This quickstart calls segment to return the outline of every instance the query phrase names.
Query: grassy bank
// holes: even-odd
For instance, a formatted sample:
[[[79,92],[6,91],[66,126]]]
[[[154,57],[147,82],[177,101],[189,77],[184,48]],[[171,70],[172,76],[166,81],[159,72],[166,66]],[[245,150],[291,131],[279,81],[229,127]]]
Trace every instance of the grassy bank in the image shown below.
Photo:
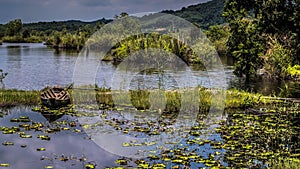
[[[187,108],[192,107],[192,103],[195,103],[196,96],[200,98],[198,99],[200,111],[204,111],[210,108],[212,103],[212,99],[224,99],[217,102],[223,104],[225,100],[225,108],[235,109],[238,108],[250,108],[256,106],[269,104],[280,101],[273,98],[264,96],[260,94],[250,93],[237,90],[229,90],[222,92],[216,90],[201,88],[191,90],[187,90],[163,91],[164,92],[159,91],[141,90],[129,91],[129,93],[119,92],[113,92],[108,89],[85,90],[77,89],[69,90],[74,100],[74,104],[89,104],[95,102],[100,106],[98,107],[105,109],[122,107],[132,105],[138,110],[157,109],[163,109],[167,112],[175,112],[179,111],[181,106]],[[18,105],[36,105],[40,104],[40,91],[3,90],[0,90],[0,106],[2,107]],[[217,108],[221,108],[222,105],[213,105]],[[224,97],[219,97],[222,93],[227,95]]]
[[[0,90],[0,107],[6,107],[20,105],[36,105],[40,103],[40,92],[38,91],[31,91],[13,90]]]
[[[224,91],[202,88],[200,87],[192,90],[177,90],[169,91],[147,90],[134,90],[126,92],[118,91],[112,91],[108,89],[86,90],[78,89],[74,89],[70,92],[74,100],[74,104],[87,104],[96,103],[102,109],[122,109],[128,107],[134,107],[138,110],[156,110],[164,112],[179,112],[180,110],[189,111],[193,108],[195,104],[199,104],[199,112],[206,112],[210,109],[243,109],[277,103],[283,101],[272,97],[262,95],[233,89]]]
[[[40,38],[42,37],[35,36],[31,36],[26,38],[24,38],[20,36],[6,36],[2,38],[3,42],[10,43],[41,43],[44,41]]]

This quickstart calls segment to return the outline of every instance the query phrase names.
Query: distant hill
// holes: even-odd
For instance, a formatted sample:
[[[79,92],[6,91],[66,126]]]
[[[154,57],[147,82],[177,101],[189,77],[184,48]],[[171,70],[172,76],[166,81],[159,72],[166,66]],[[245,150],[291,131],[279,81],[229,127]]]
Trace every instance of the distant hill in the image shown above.
[[[180,10],[175,11],[171,10],[166,10],[161,12],[163,13],[172,14],[185,19],[193,23],[199,24],[198,25],[202,28],[207,29],[208,27],[212,25],[221,24],[225,22],[225,20],[222,16],[225,0],[213,0],[205,3],[201,3],[196,5],[192,5],[187,7],[184,7]]]
[[[91,28],[98,24],[101,25],[106,24],[112,21],[111,19],[107,19],[103,18],[95,21],[87,22],[86,22],[78,20],[59,21],[45,22],[27,23],[23,23],[23,31],[26,30],[27,30],[30,32],[43,32],[47,34],[49,34],[54,31],[61,31],[65,29],[65,30],[69,32],[73,32],[78,30],[80,29],[84,29],[84,27],[88,25]],[[6,28],[7,28],[7,24],[0,24],[0,38],[4,36],[5,36]]]
[[[55,30],[57,31],[61,31],[64,29],[66,29],[68,31],[75,31],[87,25],[89,25],[92,27],[96,25],[97,23],[101,24],[105,24],[110,22],[113,20],[103,18],[102,19],[95,21],[89,22],[85,22],[78,20],[59,21],[46,22],[28,23],[23,24],[23,29],[25,30],[27,29],[33,31],[31,30],[42,31],[51,31]]]
[[[180,17],[200,26],[201,28],[206,29],[212,25],[221,24],[225,22],[225,20],[222,16],[225,0],[213,0],[205,3],[201,3],[196,5],[192,5],[187,7],[184,7],[180,10],[172,11],[174,10],[167,10],[160,12],[163,13],[172,14]],[[54,31],[61,31],[65,29],[67,31],[72,32],[76,31],[80,29],[84,29],[85,25],[91,28],[95,28],[95,25],[102,25],[110,22],[113,20],[103,18],[98,20],[90,22],[84,22],[79,20],[57,21],[48,22],[26,23],[23,24],[23,30],[27,30],[31,32],[43,32],[49,34]],[[0,38],[4,36],[7,24],[0,24]]]

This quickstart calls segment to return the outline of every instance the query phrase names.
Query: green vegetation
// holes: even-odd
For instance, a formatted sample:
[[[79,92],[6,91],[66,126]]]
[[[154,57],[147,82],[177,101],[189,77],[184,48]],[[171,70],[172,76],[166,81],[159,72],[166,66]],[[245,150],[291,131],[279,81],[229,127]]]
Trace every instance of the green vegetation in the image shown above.
[[[199,96],[199,111],[203,112],[208,111],[211,106],[212,98],[212,93],[222,92],[214,89],[208,89],[199,87],[194,90],[185,90],[163,91],[163,95],[159,95],[158,91],[154,90],[131,90],[127,94],[123,92],[119,91],[112,91],[109,89],[96,89],[96,91],[91,90],[87,90],[73,89],[72,96],[75,100],[74,104],[86,104],[93,103],[93,101],[97,101],[97,103],[101,109],[115,109],[127,107],[127,106],[132,104],[137,110],[148,110],[154,108],[149,106],[153,106],[159,109],[156,105],[161,105],[165,101],[166,106],[164,110],[160,111],[169,112],[178,112],[180,109],[182,103],[181,103],[184,92],[198,92]],[[233,89],[225,91],[226,95],[225,109],[242,109],[255,107],[265,105],[269,105],[274,103],[278,103],[283,102],[275,98],[247,92]],[[190,98],[184,98],[191,101],[184,103],[184,107],[192,107],[193,101],[193,96],[191,93]],[[150,100],[149,101],[151,95],[162,99],[154,99],[151,103],[154,105],[150,105]],[[117,103],[122,103],[122,105],[116,105],[113,99],[117,99]]]
[[[205,31],[205,35],[206,34],[208,39],[212,42],[219,55],[222,56],[226,55],[228,48],[226,45],[227,42],[230,35],[230,28],[227,24],[224,24],[220,25],[214,25],[209,27],[208,30]]]
[[[73,103],[64,108],[50,110],[45,107],[40,107],[40,91],[0,90],[0,107],[6,107],[20,105],[37,105],[32,110],[41,112],[50,122],[45,125],[39,122],[34,122],[30,117],[24,116],[12,117],[9,122],[19,124],[14,127],[0,126],[0,130],[2,135],[18,134],[21,139],[32,139],[38,133],[37,139],[44,141],[50,141],[59,131],[78,133],[85,129],[106,125],[125,134],[137,137],[147,135],[172,135],[176,133],[185,133],[185,137],[180,138],[179,141],[167,140],[165,144],[175,144],[174,150],[160,146],[161,153],[150,154],[148,158],[136,160],[124,158],[115,160],[116,165],[123,167],[154,168],[165,168],[167,163],[175,168],[204,166],[214,168],[224,168],[224,162],[228,167],[239,168],[299,168],[300,162],[299,104],[286,100],[233,89],[225,91],[200,87],[195,89],[161,90],[131,90],[127,92],[89,86],[92,89],[75,89],[69,90],[73,99]],[[276,79],[283,78],[300,79],[299,36],[299,10],[300,2],[296,0],[243,0],[226,0],[224,14],[229,24],[224,24],[221,15],[223,10],[224,0],[214,0],[203,4],[190,6],[179,11],[164,11],[162,12],[178,15],[206,29],[205,33],[215,46],[220,55],[226,54],[235,59],[235,73],[239,76],[245,76],[247,82],[256,77],[258,70],[267,77]],[[44,42],[49,46],[56,48],[81,49],[89,36],[110,20],[103,19],[96,22],[69,21],[65,22],[42,22],[23,25],[21,20],[17,19],[5,25],[0,25],[0,38],[5,42]],[[116,44],[108,53],[103,60],[119,63],[131,54],[144,49],[157,48],[175,54],[188,64],[201,64],[191,49],[178,39],[156,33],[141,34],[124,39]],[[172,126],[181,111],[195,113],[193,102],[196,102],[199,110],[195,125],[189,128]],[[87,168],[97,168],[95,162],[87,162],[85,157],[69,157],[62,155],[49,160],[80,162]],[[79,117],[95,117],[102,120],[92,124],[78,123],[67,118],[55,121],[64,115]],[[136,140],[122,143],[122,147],[141,146],[155,147],[157,142],[145,142],[139,144]],[[214,96],[217,92],[226,94],[226,100],[219,100],[220,105],[212,105],[216,99],[223,99]],[[224,102],[226,118],[219,116],[215,120],[213,111],[223,110]],[[1,144],[7,148],[18,145],[10,140]],[[8,74],[0,70],[0,82]],[[136,117],[132,119],[124,118],[125,113],[132,114]],[[159,119],[146,118],[143,122],[143,117],[157,115]],[[50,149],[35,147],[37,151],[46,151]],[[5,118],[6,114],[0,111],[0,118]],[[9,167],[9,164],[1,163],[0,167]],[[127,13],[122,13],[119,17],[126,17]],[[90,43],[91,47],[104,44],[96,44]],[[122,31],[122,26],[114,28]],[[130,20],[129,24],[134,25],[134,21]],[[53,168],[51,165],[44,168]],[[27,144],[20,147],[26,148]]]
[[[227,151],[224,157],[225,157],[226,161],[230,167],[239,168],[249,167],[252,168],[264,168],[264,165],[271,164],[271,168],[282,168],[294,167],[298,165],[300,156],[299,151],[299,126],[296,119],[299,118],[299,113],[298,106],[288,103],[283,103],[275,104],[272,106],[268,106],[263,109],[248,109],[244,111],[228,111],[228,116],[226,120],[220,123],[220,127],[214,130],[220,133],[224,142],[222,147]],[[257,160],[256,162],[248,159],[253,159]],[[284,162],[280,160],[285,159]],[[289,159],[294,158],[296,159]]]
[[[0,135],[15,135],[23,139],[32,139],[36,142],[49,143],[57,137],[59,132],[75,134],[90,130],[96,130],[104,125],[109,126],[109,130],[115,130],[129,136],[162,135],[166,137],[169,135],[173,138],[164,140],[165,145],[160,145],[161,152],[151,151],[157,147],[159,141],[139,142],[136,138],[120,144],[124,147],[140,147],[145,151],[145,146],[151,152],[147,158],[141,159],[123,158],[115,160],[115,165],[125,168],[132,167],[163,167],[170,164],[179,168],[196,165],[203,165],[207,167],[224,168],[224,164],[234,168],[243,168],[247,167],[258,168],[268,167],[273,168],[295,168],[299,163],[299,115],[298,105],[268,97],[236,90],[226,91],[227,98],[226,105],[226,118],[212,113],[208,114],[207,106],[211,104],[212,95],[218,91],[214,89],[197,88],[201,109],[194,124],[190,127],[173,127],[179,111],[177,106],[190,107],[187,103],[180,102],[183,96],[181,90],[164,91],[163,95],[154,95],[155,109],[149,108],[149,100],[153,91],[130,90],[128,94],[103,88],[98,88],[94,90],[73,89],[72,94],[82,100],[74,105],[56,110],[38,107],[33,107],[32,111],[39,111],[50,122],[38,122],[35,114],[24,115],[19,113],[7,115],[6,111],[0,112],[0,118],[10,118],[9,122],[15,125],[0,126]],[[133,104],[134,108],[127,104],[119,105],[111,100],[113,106],[101,107],[106,103],[102,103],[97,99],[98,105],[90,104],[88,99],[96,96],[95,94],[104,94],[100,98],[107,96],[117,99],[126,99]],[[60,155],[57,157],[41,157],[41,160],[50,159],[48,160],[70,161],[74,163],[79,161],[80,157]],[[33,150],[51,152],[47,146],[42,144],[38,147],[31,144],[26,145],[22,144],[20,148],[35,146]],[[79,122],[70,117],[86,118],[97,117],[98,121],[89,121]],[[15,140],[9,140],[1,143],[8,148],[18,145]],[[162,102],[157,98],[166,97],[166,105],[164,109],[159,109]],[[96,166],[96,163],[87,160],[84,166],[90,167]],[[124,117],[125,114],[134,115],[133,119]],[[180,138],[175,138],[179,132],[185,135]],[[163,146],[175,145],[171,149]],[[64,115],[69,117],[59,119]],[[192,96],[188,93],[187,97]],[[85,156],[81,158],[90,158]]]
[[[84,90],[76,89],[70,90],[71,95],[75,100],[74,104],[89,104],[96,100],[101,109],[117,109],[129,105],[130,103],[129,101],[126,105],[123,100],[130,100],[134,107],[135,107],[139,110],[146,110],[150,108],[150,104],[149,99],[150,93],[156,95],[157,91],[138,90],[134,90],[130,91],[129,96],[125,93],[114,91],[109,90],[111,89],[100,89],[92,90]],[[254,94],[242,91],[236,90],[227,90],[226,93],[226,108],[234,109],[254,107],[260,105],[267,105],[273,103],[280,102],[279,100],[273,99],[269,97],[262,96],[261,94]],[[9,90],[0,90],[0,107],[6,106],[25,105],[38,105],[40,102],[40,91],[31,91]],[[165,112],[178,112],[181,106],[181,98],[184,91],[164,91],[164,96],[166,100],[166,105]],[[211,105],[211,100],[212,92],[217,92],[213,90],[202,88],[198,89],[200,99],[199,106],[200,110],[207,110]],[[120,99],[124,105],[115,105],[113,98],[114,99]],[[158,99],[159,100],[154,100],[155,105],[160,105],[162,101]],[[186,108],[190,106],[185,105]],[[187,104],[193,104],[191,103],[184,103]]]
[[[288,74],[294,78],[299,79],[300,77],[300,65],[295,65],[292,67],[289,65],[287,69]]]
[[[40,92],[38,91],[29,91],[11,90],[0,90],[0,107],[6,107],[20,105],[36,105],[40,103]]]
[[[165,51],[170,52],[181,58],[184,62],[190,65],[191,64],[202,64],[201,60],[197,57],[190,47],[189,47],[179,40],[166,35],[161,35],[158,33],[148,33],[150,34],[145,34],[133,36],[123,40],[113,47],[104,58],[103,60],[107,61],[111,61],[112,60],[116,62],[120,62],[130,55],[131,54],[144,49],[153,48],[161,49]],[[167,60],[171,61],[171,59],[166,56],[165,60]]]
[[[12,42],[10,43],[17,42],[28,42],[41,43],[42,41],[41,37],[35,35],[31,35],[29,31],[28,30],[24,30],[22,21],[20,19],[16,19],[11,21],[7,24],[5,26],[1,26],[3,27],[2,29],[5,29],[5,33],[0,33],[0,39],[2,36],[2,40],[5,42]],[[1,28],[0,30],[1,31]]]
[[[47,45],[58,48],[68,48],[75,49],[82,48],[84,44],[88,37],[96,31],[100,29],[103,25],[108,23],[113,20],[103,18],[97,21],[89,22],[84,22],[76,20],[62,21],[45,22],[31,23],[24,23],[19,19],[15,19],[4,25],[0,24],[0,38],[4,42],[43,42]],[[222,14],[224,4],[224,0],[214,0],[209,2],[182,8],[181,10],[175,11],[167,10],[169,11],[162,11],[162,13],[167,13],[175,15],[183,18],[205,29],[212,25],[221,24],[225,21],[221,14]],[[123,12],[118,16],[114,17],[116,18],[128,16],[128,14]]]
[[[264,67],[267,71],[269,77],[272,77],[277,79],[282,78],[286,78],[286,76],[290,76],[292,72],[290,72],[287,70],[293,63],[293,56],[295,53],[291,52],[293,51],[289,49],[280,44],[279,40],[275,36],[274,40],[273,38],[269,38],[269,47],[266,53],[263,57],[264,61],[265,59],[265,63]]]
[[[22,23],[20,19],[13,20],[8,23],[4,25],[0,25],[0,36],[1,42],[16,42],[21,43],[25,42],[32,43],[38,43],[45,42],[46,45],[51,46],[56,48],[81,49],[84,45],[85,42],[91,34],[98,30],[105,24],[111,22],[111,20],[107,20],[103,18],[99,20],[91,22],[85,22],[73,20],[68,21],[54,22],[56,21],[50,22],[26,23]]]
[[[23,25],[21,20],[20,19],[16,19],[16,20],[11,21],[7,24],[6,35],[9,36],[17,36],[21,34],[22,29]]]
[[[208,29],[210,26],[217,25],[225,23],[225,19],[222,16],[225,0],[213,0],[205,3],[201,3],[196,5],[192,5],[187,7],[184,7],[180,10],[175,11],[171,10],[166,10],[161,12],[163,13],[172,14],[174,15],[185,19],[192,23],[194,23],[200,27],[204,29]]]
[[[243,100],[241,105],[247,105],[245,110],[237,109],[226,109],[226,119],[218,120],[214,119],[212,112],[210,119],[212,124],[202,120],[208,117],[207,111],[198,113],[197,123],[189,128],[175,128],[171,127],[177,117],[176,112],[154,111],[149,110],[136,112],[134,109],[126,109],[126,104],[122,107],[114,108],[109,111],[102,111],[99,115],[93,110],[98,110],[98,106],[90,105],[76,105],[78,111],[55,110],[54,112],[79,117],[99,117],[104,120],[100,122],[85,123],[79,124],[86,130],[94,130],[99,126],[106,125],[110,126],[126,135],[133,135],[137,136],[150,135],[159,135],[164,133],[176,136],[172,134],[180,131],[186,133],[184,138],[180,138],[178,142],[169,140],[164,143],[169,144],[174,144],[175,148],[169,149],[162,147],[162,152],[150,154],[148,158],[133,161],[129,158],[116,159],[115,164],[125,167],[134,162],[138,167],[163,166],[170,163],[179,167],[195,165],[195,163],[202,164],[208,167],[215,167],[222,168],[225,162],[229,167],[238,168],[248,168],[246,167],[259,168],[269,167],[271,168],[288,167],[292,168],[299,165],[299,128],[297,120],[299,117],[298,105],[282,101],[277,101],[263,102],[269,98],[258,95],[254,95],[241,91],[233,90],[227,92],[228,101],[234,98],[236,102]],[[73,122],[55,122],[55,128],[46,131],[50,134],[61,131],[66,131],[78,125]],[[132,139],[134,140],[122,143],[122,147],[136,147],[147,146],[150,150],[158,145],[155,141],[151,142],[137,142],[135,138]],[[147,99],[138,97],[142,96],[148,97],[148,94],[137,91],[132,96],[137,98],[134,104],[140,105],[142,101],[147,103]],[[200,95],[207,99],[210,92],[216,91],[199,88]],[[134,114],[137,118],[129,120],[116,115],[124,114]],[[149,118],[142,120],[144,116],[148,117],[154,115],[160,115],[159,120]],[[178,98],[174,93],[170,92],[167,97]],[[214,139],[219,133],[223,140]],[[256,108],[250,108],[257,104],[261,104]],[[216,128],[212,128],[211,125],[216,125]],[[209,153],[206,153],[209,145]],[[33,109],[40,111],[37,107]],[[86,112],[81,110],[91,110]],[[205,151],[200,150],[205,149]]]
[[[79,50],[84,46],[86,41],[89,37],[90,35],[90,31],[88,30],[89,26],[88,28],[87,26],[87,30],[83,30],[75,32],[76,33],[67,33],[66,31],[60,32],[55,31],[48,37],[45,44],[48,46],[50,46],[56,48],[75,49]]]
[[[89,22],[85,22],[77,20],[59,21],[48,22],[28,23],[24,23],[23,25],[24,29],[29,31],[30,32],[43,32],[49,35],[50,33],[54,31],[58,31],[60,32],[64,30],[64,29],[68,32],[75,32],[83,28],[88,25],[89,25],[89,27],[97,29],[98,28],[99,28],[104,24],[111,22],[113,20],[111,20],[103,18],[102,19],[95,21]]]
[[[286,70],[290,64],[290,66],[299,63],[299,41],[300,37],[299,32],[299,20],[300,2],[292,0],[280,0],[276,1],[264,0],[259,1],[253,0],[240,1],[236,0],[227,0],[225,4],[223,15],[229,23],[231,36],[230,36],[227,43],[228,49],[227,54],[236,59],[235,73],[239,76],[245,76],[247,81],[256,76],[256,71],[263,69],[267,74],[273,78],[286,78],[288,75]]]
[[[271,163],[270,168],[273,169],[300,169],[300,160],[296,158],[280,158],[277,160],[272,160]]]
[[[262,75],[268,78],[279,79],[297,78],[291,68],[295,65],[300,64],[299,21],[300,2],[297,0],[280,0],[276,1],[264,0],[259,1],[255,0],[237,1],[239,0],[213,0],[208,2],[189,6],[176,11],[168,10],[162,11],[162,13],[172,14],[183,18],[202,28],[206,29],[205,33],[214,45],[220,55],[227,55],[234,58],[235,66],[234,74],[245,78],[247,83],[258,75]],[[0,24],[0,41],[7,42],[45,42],[46,45],[58,48],[74,49],[79,50],[84,46],[86,41],[93,33],[104,25],[112,21],[103,18],[97,21],[89,22],[85,22],[74,20],[58,22],[52,22],[24,23],[19,19],[14,20],[4,25]],[[111,50],[104,60],[109,60],[120,61],[132,52],[149,47],[158,47],[164,50],[169,51],[183,58],[192,56],[188,47],[181,43],[173,43],[177,40],[168,37],[152,34],[147,35],[135,36],[124,40]],[[127,13],[121,13],[117,18],[129,16]],[[192,59],[192,62],[200,62]],[[151,17],[151,15],[143,17]]]

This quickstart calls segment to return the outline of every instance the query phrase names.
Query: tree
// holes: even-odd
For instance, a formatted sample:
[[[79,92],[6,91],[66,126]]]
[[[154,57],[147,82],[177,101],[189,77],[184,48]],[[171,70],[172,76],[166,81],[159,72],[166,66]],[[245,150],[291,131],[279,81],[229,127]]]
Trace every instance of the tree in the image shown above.
[[[114,18],[116,19],[123,18],[129,16],[129,14],[125,12],[123,12],[119,15],[115,15]]]
[[[5,36],[5,32],[6,30],[4,25],[0,24],[0,39]]]
[[[54,31],[53,39],[54,37],[53,44],[51,44],[55,47],[59,47],[62,41],[61,38],[61,35],[62,37],[61,33],[60,33],[56,31],[55,33]]]
[[[245,76],[248,83],[251,78],[251,76],[255,73],[257,69],[261,68],[261,60],[258,56],[262,51],[261,47],[263,44],[263,42],[259,36],[258,31],[259,29],[258,24],[258,20],[256,20],[254,16],[256,13],[250,10],[254,8],[255,2],[254,0],[245,0],[241,1],[237,0],[227,0],[225,4],[224,10],[223,14],[229,23],[231,35],[230,36],[227,43],[228,49],[228,55],[234,58],[236,63],[235,65],[235,69],[234,73],[238,76]]]
[[[260,26],[263,28],[261,34],[267,34],[273,37],[277,37],[279,44],[283,46],[287,49],[295,53],[291,55],[293,63],[299,63],[300,59],[299,40],[299,10],[300,0],[259,0],[263,3],[257,3],[257,10],[260,15]]]
[[[263,52],[263,44],[264,44],[263,40],[259,35],[257,29],[257,23],[253,23],[256,21],[245,19],[245,18],[241,20],[240,20],[238,24],[239,24],[240,28],[238,32],[238,35],[236,35],[236,38],[238,38],[237,48],[232,54],[237,60],[235,66],[235,68],[234,73],[239,76],[241,76],[245,75],[246,79],[246,82],[249,82],[258,69],[262,68],[263,64],[262,58],[258,56]]]
[[[250,78],[250,76],[255,74],[256,70],[262,68],[263,57],[270,46],[268,46],[270,39],[269,37],[278,37],[278,42],[284,47],[294,52],[294,54],[288,55],[292,57],[293,63],[299,62],[299,6],[300,0],[226,0],[223,15],[229,23],[231,35],[227,43],[228,49],[228,55],[234,57],[236,61],[235,72],[239,77],[245,75],[247,82]]]
[[[9,36],[13,36],[20,35],[20,34],[22,30],[23,25],[21,19],[17,19],[12,21],[11,21],[7,24],[6,35]]]
[[[129,16],[128,13],[124,12],[123,11],[120,15],[120,17],[125,17]]]
[[[214,45],[220,56],[221,55],[225,55],[227,50],[226,43],[230,35],[229,29],[230,31],[230,29],[228,25],[217,25],[213,26],[210,26],[208,30],[205,32],[208,38]]]
[[[22,36],[23,38],[27,38],[30,37],[30,33],[29,30],[25,29],[27,30],[25,30],[22,32]]]

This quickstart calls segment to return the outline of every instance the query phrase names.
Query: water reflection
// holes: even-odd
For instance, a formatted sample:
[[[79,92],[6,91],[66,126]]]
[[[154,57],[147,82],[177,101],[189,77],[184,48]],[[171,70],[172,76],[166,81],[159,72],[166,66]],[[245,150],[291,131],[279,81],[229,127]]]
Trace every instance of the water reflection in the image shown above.
[[[46,47],[42,44],[10,44],[4,43],[0,48],[0,68],[8,72],[8,76],[5,78],[4,82],[7,88],[12,88],[29,90],[36,89],[40,90],[41,89],[48,85],[50,86],[57,85],[63,85],[68,84],[72,82],[72,74],[76,57],[72,57],[64,55],[63,53],[61,57],[55,57],[52,49]]]
[[[271,159],[294,157],[299,157],[299,149],[300,139],[299,121],[295,123],[296,120],[299,119],[300,114],[297,105],[291,105],[286,102],[286,105],[282,104],[273,105],[274,107],[270,106],[263,111],[259,110],[251,109],[244,111],[229,111],[226,122],[222,123],[221,131],[224,144],[223,148],[227,150],[224,160],[228,163],[229,167],[240,168],[248,167],[253,168],[267,168],[268,162]]]
[[[78,55],[78,51],[76,50],[68,50],[56,48],[51,50],[53,50],[54,57],[55,56],[70,56],[77,57]]]
[[[258,93],[262,93],[264,95],[270,95],[274,96],[283,97],[300,98],[300,84],[299,82],[289,81],[279,81],[267,79],[258,79],[255,81],[249,83],[245,83],[244,79],[240,79],[235,77],[229,82],[229,88],[234,88],[241,89],[246,91]]]
[[[10,63],[12,62],[17,64],[15,64],[16,67],[14,68],[21,69],[21,65],[22,61],[21,57],[22,55],[22,50],[21,46],[7,46],[7,52],[8,58],[7,62]]]
[[[63,86],[72,83],[75,63],[78,57],[78,53],[76,51],[62,50],[57,50],[48,48],[42,44],[12,44],[4,43],[0,47],[0,68],[9,73],[7,77],[4,79],[5,87],[28,90],[38,90],[42,89],[46,86],[60,85]],[[264,79],[260,79],[249,84],[245,84],[243,80],[235,77],[232,72],[233,68],[232,66],[233,60],[222,55],[220,58],[225,66],[225,71],[227,83],[229,84],[229,88],[235,88],[262,93],[266,95],[271,95],[273,94],[284,97],[300,97],[299,82],[290,82],[280,81],[276,82]],[[199,85],[199,84],[206,87],[217,86],[221,78],[219,76],[219,72],[211,72],[212,79],[209,79],[207,72],[201,71],[196,67],[191,68],[192,73],[190,74],[186,71],[179,71],[175,74],[169,74],[165,71],[166,75],[188,82],[191,86]],[[108,87],[112,86],[112,78],[118,65],[113,65],[108,62],[99,62],[99,54],[94,54],[89,51],[89,57],[92,62],[88,64],[98,65],[98,69],[95,81],[92,83],[95,83],[99,86]],[[90,65],[83,65],[82,70],[82,80],[88,72]],[[131,74],[134,76],[139,76],[135,74]]]
[[[1,145],[0,152],[1,160],[0,158],[0,163],[9,163],[11,168],[20,168],[24,169],[43,168],[50,165],[55,167],[53,168],[66,168],[83,169],[86,163],[91,162],[96,163],[98,168],[103,168],[107,166],[113,166],[114,162],[118,157],[109,153],[108,153],[100,148],[90,140],[88,139],[86,134],[82,132],[73,132],[76,130],[83,130],[76,122],[76,118],[66,115],[54,121],[49,121],[44,116],[39,113],[31,111],[31,108],[27,107],[15,107],[17,108],[2,110],[3,118],[0,118],[1,133],[0,142],[12,142],[14,146],[7,146]],[[31,122],[27,123],[15,123],[11,122],[11,118],[20,118],[20,116],[28,116]],[[36,129],[26,128],[21,128],[22,124],[26,124],[31,125],[40,124],[44,126],[42,131]],[[20,128],[20,131],[12,134],[3,134],[4,127],[14,128]],[[58,127],[65,128],[69,128],[69,130],[64,130],[56,131],[52,133],[46,132],[50,129],[56,128]],[[41,139],[39,135],[47,135],[51,138],[49,141]],[[20,138],[20,136],[23,132],[27,135],[31,135],[31,138]],[[45,148],[47,151],[37,151],[38,148]]]
[[[254,109],[240,110],[226,110],[226,114],[207,114],[207,112],[199,112],[196,123],[186,128],[186,124],[174,125],[177,113],[166,113],[137,111],[133,109],[107,110],[101,110],[95,105],[80,105],[76,111],[67,113],[51,118],[40,113],[31,111],[31,107],[18,107],[0,110],[0,143],[10,142],[14,145],[0,145],[0,163],[9,163],[12,168],[30,169],[35,168],[43,168],[50,165],[56,168],[67,168],[82,169],[88,163],[96,164],[97,168],[116,167],[115,159],[125,158],[110,153],[101,148],[92,141],[88,131],[97,133],[103,129],[108,132],[117,131],[129,136],[131,141],[123,142],[117,139],[111,142],[105,137],[99,137],[109,147],[117,149],[117,143],[123,145],[125,153],[135,149],[140,149],[142,153],[151,150],[151,154],[143,159],[152,166],[159,163],[164,163],[168,169],[174,166],[181,168],[188,167],[195,168],[212,166],[225,167],[243,167],[264,168],[269,159],[273,158],[294,156],[299,158],[299,110],[298,105],[292,105],[288,103],[279,103],[258,110]],[[153,142],[149,139],[141,146],[138,138],[153,135],[163,135],[162,139]],[[127,158],[128,164],[122,167],[134,167],[139,163],[137,159]],[[31,119],[26,122],[17,121],[19,119]],[[144,93],[131,93],[135,95],[148,95]],[[182,133],[181,137],[176,137],[177,131]],[[45,151],[36,151],[40,148],[45,148]],[[40,136],[49,136],[48,140]],[[169,134],[170,138],[163,134]],[[180,99],[180,95],[175,99]]]

